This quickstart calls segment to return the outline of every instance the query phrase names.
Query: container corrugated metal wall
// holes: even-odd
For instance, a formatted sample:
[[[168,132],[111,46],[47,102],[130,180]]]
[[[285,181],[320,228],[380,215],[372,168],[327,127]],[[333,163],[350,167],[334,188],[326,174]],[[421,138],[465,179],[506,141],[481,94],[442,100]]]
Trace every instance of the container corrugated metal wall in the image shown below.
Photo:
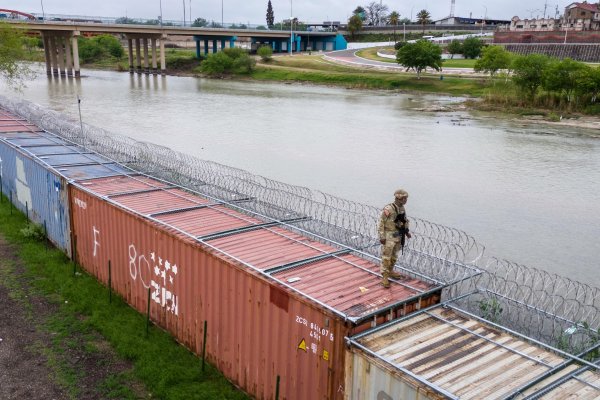
[[[351,330],[343,321],[298,295],[293,295],[283,288],[241,265],[191,241],[164,231],[152,223],[119,208],[72,185],[73,224],[77,239],[76,254],[77,260],[104,283],[108,282],[108,262],[111,261],[113,288],[140,312],[146,312],[148,289],[151,293],[151,317],[158,324],[168,330],[181,342],[197,353],[202,350],[203,322],[207,321],[207,356],[230,380],[259,399],[274,399],[277,376],[281,376],[280,399],[334,399],[343,397],[344,350],[343,339]]]
[[[66,179],[51,172],[45,167],[21,152],[4,139],[0,133],[0,174],[2,178],[2,188],[4,193],[12,199],[17,208],[23,212],[27,212],[31,220],[36,223],[42,225],[46,224],[48,237],[55,245],[65,251],[70,258],[71,250],[68,192]]]
[[[303,264],[303,260],[334,253],[338,249],[277,226],[258,228],[263,221],[208,199],[142,176],[121,176],[75,182],[70,191],[77,260],[90,272],[107,283],[109,258],[113,269],[112,281],[116,290],[140,312],[145,312],[149,288],[151,293],[152,320],[169,331],[182,343],[197,352],[202,349],[203,321],[208,321],[207,351],[210,359],[232,381],[257,398],[273,399],[277,376],[281,377],[281,399],[336,399],[344,396],[344,337],[369,328],[375,319],[381,323],[387,318],[432,304],[439,300],[439,294],[428,293],[432,286],[422,281],[407,279],[388,290],[381,288],[376,264],[348,254]],[[409,302],[394,314],[386,308],[403,300]],[[365,317],[369,318],[358,325],[351,321]],[[265,272],[269,268],[276,268],[269,277]]]
[[[458,310],[439,306],[432,309],[359,335],[350,340],[346,379],[347,398],[355,400],[386,399],[503,399],[514,395],[521,387],[539,378],[544,381],[524,391],[524,395],[531,394],[543,386],[557,380],[563,374],[576,371],[577,365],[569,365],[559,373],[548,376],[567,359],[552,350],[495,327],[484,321],[463,314]]]

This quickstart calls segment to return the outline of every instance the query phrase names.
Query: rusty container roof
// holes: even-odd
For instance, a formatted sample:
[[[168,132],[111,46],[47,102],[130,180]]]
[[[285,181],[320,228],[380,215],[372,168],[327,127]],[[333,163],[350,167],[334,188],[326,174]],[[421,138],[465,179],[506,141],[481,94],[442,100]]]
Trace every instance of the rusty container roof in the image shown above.
[[[115,204],[132,212],[153,220],[178,236],[204,244],[253,270],[268,275],[291,290],[300,293],[353,322],[358,322],[409,301],[417,301],[430,297],[441,288],[432,283],[406,276],[401,279],[392,281],[392,289],[386,290],[380,284],[379,263],[356,256],[352,249],[313,239],[294,228],[294,224],[305,219],[299,218],[282,221],[270,220],[243,210],[243,202],[230,204],[172,187],[161,181],[138,175],[77,181],[78,185],[85,190],[109,199]]]
[[[447,308],[440,305],[353,337],[349,342],[375,362],[384,365],[397,376],[405,376],[409,382],[418,381],[419,385],[438,393],[441,398],[464,399],[502,399],[515,394],[529,383],[536,383],[524,391],[526,395],[532,394],[562,377],[575,372],[579,366],[573,364],[555,373],[555,368],[562,365],[568,359],[550,348],[531,342],[527,338],[502,330],[483,320],[472,317],[453,307]],[[600,387],[590,387],[589,383],[573,382],[562,389],[563,397],[542,397],[550,399],[570,398],[581,390],[595,395],[591,397],[575,397],[596,399],[600,394]],[[590,380],[594,386],[600,381],[597,370]]]

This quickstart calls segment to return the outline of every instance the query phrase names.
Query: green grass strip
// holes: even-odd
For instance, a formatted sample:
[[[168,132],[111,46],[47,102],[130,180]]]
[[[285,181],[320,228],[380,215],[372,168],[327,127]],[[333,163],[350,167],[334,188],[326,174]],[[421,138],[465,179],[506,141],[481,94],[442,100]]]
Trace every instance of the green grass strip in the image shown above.
[[[112,305],[108,301],[108,290],[93,277],[83,272],[73,275],[73,265],[62,252],[54,248],[48,249],[43,242],[23,237],[21,230],[27,226],[26,216],[14,210],[11,216],[8,198],[2,197],[0,204],[0,232],[8,242],[16,247],[25,275],[33,290],[59,306],[59,311],[49,319],[49,328],[58,334],[53,340],[69,346],[68,332],[72,329],[78,329],[101,335],[111,345],[118,355],[133,365],[132,376],[142,382],[153,398],[166,399],[249,399],[246,395],[234,387],[220,372],[210,365],[202,372],[200,359],[175,341],[173,337],[159,328],[151,327],[147,339],[145,333],[145,317],[127,305],[124,301],[113,294]],[[103,383],[109,398],[131,398],[131,394],[120,383],[132,377],[122,375],[109,377],[108,381]],[[72,371],[58,365],[50,365],[51,369],[62,371],[62,383],[73,391],[77,383],[77,371]],[[92,334],[86,348],[90,351],[96,351]],[[50,355],[49,364],[55,359]],[[75,390],[71,397],[78,397]]]

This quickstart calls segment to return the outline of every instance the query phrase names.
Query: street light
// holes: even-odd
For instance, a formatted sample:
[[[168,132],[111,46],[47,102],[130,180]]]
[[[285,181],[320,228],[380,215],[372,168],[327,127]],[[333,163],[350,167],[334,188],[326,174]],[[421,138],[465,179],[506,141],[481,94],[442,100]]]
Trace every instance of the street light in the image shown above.
[[[222,13],[222,19],[221,28],[224,28],[224,17],[223,19],[224,11],[223,0],[221,0],[222,11],[221,15]]]
[[[42,13],[43,17],[42,16],[44,22],[45,20],[45,15],[43,3],[43,0],[40,0],[41,2]]]
[[[293,12],[293,0],[290,0],[290,47],[289,51],[290,55],[292,55],[293,39],[293,16],[292,18]]]
[[[163,22],[162,5],[162,0],[159,0],[160,14],[160,26],[162,29]]]
[[[185,28],[186,24],[186,15],[185,0],[182,0],[183,6],[183,25]]]

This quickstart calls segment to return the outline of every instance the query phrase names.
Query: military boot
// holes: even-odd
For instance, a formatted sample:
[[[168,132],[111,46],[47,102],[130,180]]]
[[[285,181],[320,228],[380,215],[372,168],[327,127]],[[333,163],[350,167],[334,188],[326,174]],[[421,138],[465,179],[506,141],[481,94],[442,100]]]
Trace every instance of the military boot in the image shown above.
[[[388,272],[384,272],[382,275],[382,284],[385,289],[390,288],[389,275],[389,273]]]
[[[398,279],[402,278],[402,275],[392,270],[389,274],[389,277],[393,279]]]

